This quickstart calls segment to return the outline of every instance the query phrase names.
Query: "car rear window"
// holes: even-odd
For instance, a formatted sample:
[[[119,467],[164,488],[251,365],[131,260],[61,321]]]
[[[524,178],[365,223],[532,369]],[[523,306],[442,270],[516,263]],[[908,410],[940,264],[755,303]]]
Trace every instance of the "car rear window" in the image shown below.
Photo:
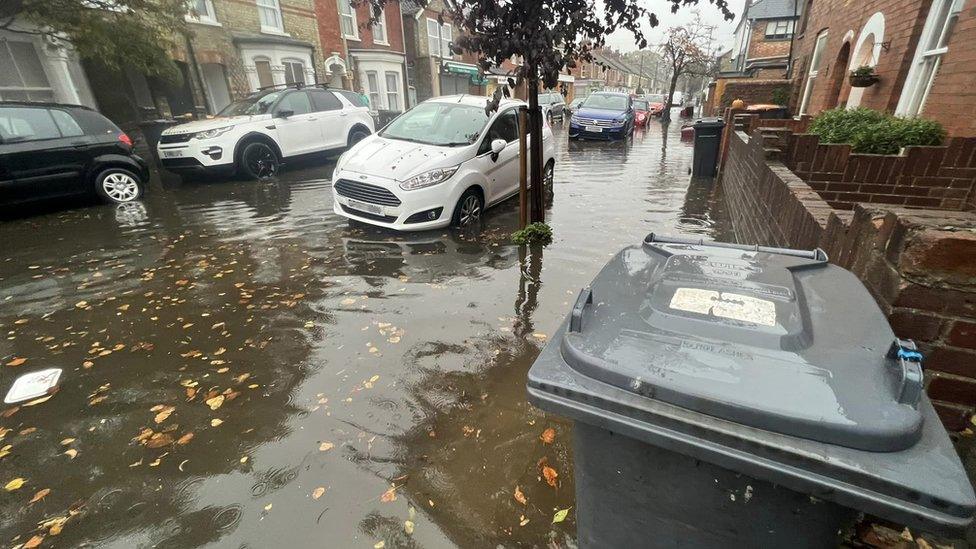
[[[97,112],[85,109],[71,109],[70,114],[82,129],[86,135],[100,136],[110,134],[117,134],[122,131],[112,122],[104,116]]]
[[[367,106],[364,101],[363,97],[358,94],[348,90],[340,90],[331,90],[336,93],[340,94],[348,100],[355,106]]]

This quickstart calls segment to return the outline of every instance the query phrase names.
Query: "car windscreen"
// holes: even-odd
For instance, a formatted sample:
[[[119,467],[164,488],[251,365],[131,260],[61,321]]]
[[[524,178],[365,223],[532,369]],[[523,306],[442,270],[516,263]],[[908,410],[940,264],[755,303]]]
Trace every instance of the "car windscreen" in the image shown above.
[[[583,103],[583,107],[599,109],[622,111],[627,109],[628,99],[626,96],[618,95],[611,95],[595,94],[588,97]]]
[[[648,104],[646,101],[637,99],[638,100],[634,100],[634,109],[636,110],[647,111],[649,108]]]
[[[271,107],[274,103],[281,95],[284,91],[278,91],[262,95],[253,95],[243,99],[233,102],[218,113],[218,116],[226,116],[224,117],[236,116],[255,115],[268,113]]]
[[[438,102],[430,102],[421,104],[392,121],[379,135],[386,138],[442,146],[462,146],[474,143],[484,128],[488,120],[484,107],[462,104]]]
[[[663,95],[648,95],[647,97],[647,101],[653,103],[664,103],[665,99]]]

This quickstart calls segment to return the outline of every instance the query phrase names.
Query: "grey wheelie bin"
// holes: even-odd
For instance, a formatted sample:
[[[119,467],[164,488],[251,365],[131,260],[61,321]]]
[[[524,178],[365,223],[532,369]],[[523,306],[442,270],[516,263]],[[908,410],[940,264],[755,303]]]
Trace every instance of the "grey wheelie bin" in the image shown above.
[[[640,246],[623,249],[580,294],[571,313],[531,368],[528,378],[529,398],[536,406],[574,420],[577,537],[581,548],[704,547],[834,547],[841,531],[862,511],[929,532],[956,535],[972,521],[976,499],[960,461],[922,386],[921,356],[910,341],[897,340],[879,307],[853,274],[827,262],[822,250],[802,251],[662,238],[650,234]]]

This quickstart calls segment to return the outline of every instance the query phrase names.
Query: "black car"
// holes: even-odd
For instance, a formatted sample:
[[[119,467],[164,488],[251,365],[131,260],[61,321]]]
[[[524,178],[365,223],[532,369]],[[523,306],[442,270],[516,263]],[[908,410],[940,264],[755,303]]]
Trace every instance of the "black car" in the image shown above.
[[[0,102],[0,206],[71,195],[93,194],[108,202],[121,203],[137,200],[145,193],[150,174],[146,162],[134,153],[132,140],[114,124],[102,115],[87,107],[46,103]]]
[[[565,102],[563,96],[557,92],[540,93],[538,97],[540,106],[542,106],[549,124],[552,125],[554,118],[558,118],[561,122],[565,122]]]

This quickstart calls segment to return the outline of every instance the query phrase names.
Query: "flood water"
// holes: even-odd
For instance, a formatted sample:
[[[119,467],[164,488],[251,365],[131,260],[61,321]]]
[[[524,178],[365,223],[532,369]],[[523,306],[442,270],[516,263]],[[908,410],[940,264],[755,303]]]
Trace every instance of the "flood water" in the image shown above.
[[[270,182],[155,182],[144,202],[118,207],[99,205],[49,211],[0,222],[0,389],[4,394],[18,375],[47,367],[64,368],[60,392],[33,406],[5,407],[0,415],[0,485],[22,478],[22,486],[0,492],[0,545],[17,545],[39,535],[42,547],[380,547],[574,547],[575,521],[571,510],[566,521],[552,524],[555,511],[574,508],[571,433],[565,423],[528,405],[525,392],[526,372],[578,292],[621,247],[636,244],[649,232],[731,240],[730,229],[709,181],[690,181],[691,146],[679,141],[679,121],[666,128],[655,121],[627,143],[569,143],[558,129],[554,192],[547,213],[556,240],[546,249],[526,250],[508,242],[518,220],[517,199],[491,209],[481,230],[462,233],[450,230],[401,235],[348,223],[332,213],[329,161],[303,163]],[[552,488],[540,472],[544,463],[559,473]],[[556,432],[551,444],[539,438],[548,427]]]

